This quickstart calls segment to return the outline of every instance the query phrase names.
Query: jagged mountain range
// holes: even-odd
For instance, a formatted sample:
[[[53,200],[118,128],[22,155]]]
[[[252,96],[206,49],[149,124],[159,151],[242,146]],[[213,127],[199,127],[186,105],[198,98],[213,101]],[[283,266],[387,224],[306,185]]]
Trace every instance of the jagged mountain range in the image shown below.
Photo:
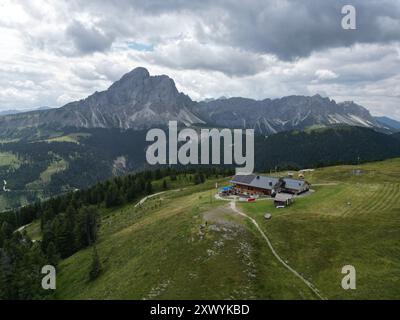
[[[166,75],[156,76],[150,76],[149,72],[144,68],[139,67],[126,74],[105,91],[97,92],[83,100],[70,103],[58,109],[44,110],[8,115],[0,117],[0,131],[11,130],[48,125],[55,127],[144,129],[165,125],[171,120],[175,120],[186,126],[197,124],[233,128],[254,128],[258,133],[269,134],[295,129],[302,129],[312,126],[343,124],[375,128],[385,129],[384,125],[376,120],[365,108],[352,102],[337,103],[333,100],[316,95],[311,97],[301,96],[290,96],[277,99],[254,100],[243,98],[223,98],[200,102],[195,102],[188,96],[178,91],[173,80]]]
[[[303,129],[311,126],[320,125],[326,125],[345,124],[354,126],[373,127],[379,128],[382,126],[371,115],[368,110],[363,107],[352,102],[337,103],[329,98],[323,98],[319,94],[311,97],[301,96],[290,96],[277,99],[267,99],[259,101],[250,99],[240,98],[220,99],[205,103],[200,103],[199,111],[201,116],[209,123],[215,124],[220,126],[253,128],[258,132],[270,134],[295,129]]]

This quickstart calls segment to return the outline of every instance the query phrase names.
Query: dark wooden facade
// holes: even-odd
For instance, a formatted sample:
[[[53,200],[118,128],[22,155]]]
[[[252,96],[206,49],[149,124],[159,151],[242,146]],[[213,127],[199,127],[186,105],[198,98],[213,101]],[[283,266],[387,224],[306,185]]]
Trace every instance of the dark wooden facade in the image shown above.
[[[231,181],[234,188],[234,194],[243,194],[253,196],[257,195],[262,196],[262,195],[269,196],[279,193],[284,192],[282,193],[300,194],[309,190],[310,186],[309,183],[303,180],[298,180],[291,178],[278,178],[259,175],[251,174],[253,175],[236,175]]]
[[[250,186],[238,184],[234,184],[234,189],[236,194],[247,194],[252,196],[255,195],[265,195],[269,196],[272,194],[272,190]]]

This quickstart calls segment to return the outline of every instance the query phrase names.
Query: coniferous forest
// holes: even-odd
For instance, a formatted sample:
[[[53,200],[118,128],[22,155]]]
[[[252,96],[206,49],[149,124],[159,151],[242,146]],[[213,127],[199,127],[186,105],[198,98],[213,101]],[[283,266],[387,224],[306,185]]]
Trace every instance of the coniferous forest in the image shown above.
[[[59,260],[67,258],[83,248],[93,246],[93,255],[92,270],[88,276],[89,280],[94,278],[100,273],[101,268],[95,246],[98,236],[97,232],[101,222],[100,211],[128,204],[154,192],[166,190],[170,187],[167,181],[175,181],[181,176],[186,176],[192,184],[200,184],[205,182],[207,178],[212,178],[232,175],[234,170],[206,167],[182,170],[170,168],[148,171],[116,178],[97,184],[89,189],[72,192],[46,201],[37,203],[0,215],[0,299],[46,299],[51,298],[51,294],[41,288],[41,268],[47,264],[56,266]],[[37,219],[40,219],[40,226],[43,237],[41,241],[32,241],[23,229],[18,229]]]

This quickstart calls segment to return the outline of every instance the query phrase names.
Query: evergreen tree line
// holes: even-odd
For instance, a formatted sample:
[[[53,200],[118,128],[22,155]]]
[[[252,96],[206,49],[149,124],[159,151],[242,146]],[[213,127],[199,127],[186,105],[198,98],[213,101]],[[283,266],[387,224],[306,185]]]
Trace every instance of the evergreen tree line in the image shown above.
[[[205,182],[207,178],[233,175],[233,169],[202,167],[200,168],[179,169],[169,168],[141,172],[136,174],[119,177],[98,184],[86,190],[81,190],[67,194],[5,213],[0,216],[0,299],[28,299],[45,298],[51,295],[40,287],[42,276],[40,270],[46,264],[57,265],[60,259],[65,259],[80,250],[90,246],[94,247],[93,260],[89,278],[93,279],[97,277],[100,271],[99,257],[95,248],[100,221],[99,210],[103,208],[114,208],[132,202],[161,189],[169,189],[172,182],[178,179],[179,176],[185,177],[194,184],[200,184]],[[25,232],[15,232],[16,229],[30,223],[39,218],[42,235],[42,241],[32,242]]]
[[[101,205],[107,208],[115,207],[132,201],[142,196],[153,193],[153,181],[167,178],[171,181],[176,180],[178,175],[187,176],[196,184],[203,183],[208,177],[219,177],[228,176],[234,174],[234,168],[203,166],[195,166],[197,167],[177,168],[171,167],[149,171],[145,171],[134,174],[113,178],[104,182],[100,182],[89,188],[82,190],[72,191],[60,196],[44,201],[39,201],[33,204],[14,210],[3,212],[0,216],[0,222],[7,221],[15,229],[24,225],[28,224],[37,219],[41,219],[41,226],[44,227],[46,223],[60,213],[66,214],[68,207],[70,211],[78,211],[83,207],[97,206]],[[163,183],[162,188],[168,187]]]
[[[47,291],[42,289],[41,284],[43,275],[41,274],[42,266],[49,264],[53,264],[42,251],[40,244],[36,242],[32,242],[25,232],[14,232],[10,223],[4,221],[0,226],[0,300],[18,300],[45,299],[51,297],[52,291]]]

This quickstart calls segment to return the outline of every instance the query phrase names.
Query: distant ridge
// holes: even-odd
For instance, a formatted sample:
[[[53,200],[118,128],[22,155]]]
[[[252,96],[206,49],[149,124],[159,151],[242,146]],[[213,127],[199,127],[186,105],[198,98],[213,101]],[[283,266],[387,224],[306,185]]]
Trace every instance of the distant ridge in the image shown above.
[[[35,111],[40,111],[52,109],[51,107],[43,106],[44,107],[40,107],[32,109],[24,110],[12,109],[8,110],[0,111],[0,116],[3,116],[16,114],[28,112]]]
[[[22,111],[11,109],[12,110],[8,110],[0,111],[0,116],[10,115],[20,113],[24,111]]]
[[[43,126],[89,128],[110,128],[133,129],[138,130],[167,125],[169,121],[175,120],[182,125],[189,126],[197,124],[233,128],[251,128],[262,134],[269,134],[296,129],[303,129],[315,126],[328,126],[342,124],[372,128],[385,128],[385,126],[371,115],[367,109],[353,102],[337,103],[333,100],[316,95],[311,97],[303,96],[291,96],[275,99],[256,100],[243,98],[228,98],[222,97],[215,100],[210,99],[199,103],[191,100],[190,97],[178,91],[173,80],[165,75],[151,76],[146,68],[138,67],[125,75],[109,87],[106,91],[96,92],[85,99],[70,103],[60,108],[7,115],[0,117],[0,134],[5,131]]]
[[[303,129],[314,126],[326,126],[344,124],[352,126],[359,126],[373,128],[380,128],[381,126],[371,115],[367,109],[353,102],[336,103],[335,101],[328,98],[323,98],[319,94],[311,97],[301,96],[291,96],[275,99],[256,100],[238,97],[234,98],[213,100],[209,102],[200,102],[199,113],[207,123],[218,125],[218,126],[242,128],[252,128],[260,133],[269,134],[296,129]]]
[[[376,121],[381,125],[390,130],[399,131],[400,131],[400,121],[395,120],[385,116],[381,117],[375,117]]]

